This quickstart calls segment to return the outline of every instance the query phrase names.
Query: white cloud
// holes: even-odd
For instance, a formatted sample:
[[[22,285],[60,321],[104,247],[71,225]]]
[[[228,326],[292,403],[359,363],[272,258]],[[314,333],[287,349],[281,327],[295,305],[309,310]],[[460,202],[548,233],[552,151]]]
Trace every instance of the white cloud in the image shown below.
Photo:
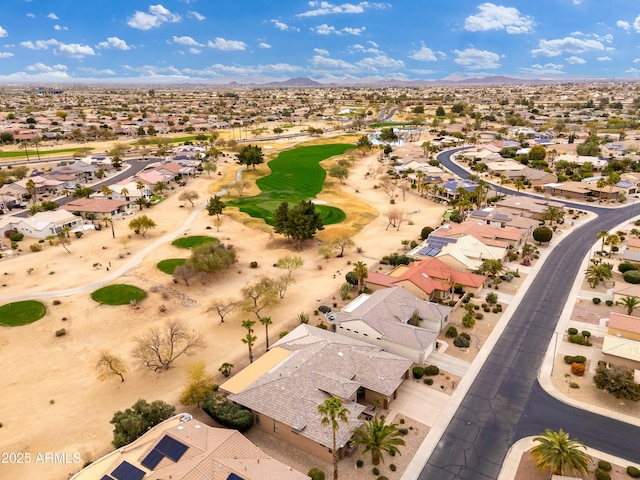
[[[319,55],[326,56],[328,56],[329,55],[329,51],[325,49],[318,48],[314,48],[314,52]]]
[[[35,14],[31,13],[27,13],[26,16],[29,18],[35,18]]]
[[[339,35],[346,34],[350,35],[359,36],[367,28],[363,26],[359,28],[347,27],[337,30],[334,26],[330,26],[326,24],[323,24],[316,27],[311,27],[311,30],[321,35],[327,35],[334,34]]]
[[[593,39],[580,39],[572,37],[564,37],[566,38],[549,40],[543,39],[539,41],[538,48],[531,51],[532,55],[537,56],[558,56],[564,53],[582,53],[592,51],[600,51],[605,50],[604,46],[600,41]]]
[[[0,52],[0,59],[9,58],[13,57],[14,55],[13,53],[9,52]]]
[[[67,31],[68,29],[69,28],[65,26],[61,26],[57,24],[55,25],[54,26],[54,30],[59,31],[63,31],[61,30]]]
[[[26,67],[27,70],[35,72],[54,72],[66,71],[69,69],[64,65],[58,64],[50,66],[46,65],[42,63],[37,63]]]
[[[387,8],[389,5],[385,3],[371,3],[366,1],[358,3],[359,4],[346,3],[339,5],[335,5],[325,1],[311,1],[307,3],[312,9],[296,15],[299,17],[311,17],[332,14],[359,14],[364,13],[365,9],[380,9]]]
[[[47,15],[47,18],[54,20],[59,20],[59,18],[56,14],[52,12]]]
[[[8,33],[7,30],[0,26],[0,38],[5,37],[9,34]]]
[[[180,16],[171,12],[160,4],[149,6],[148,13],[146,12],[136,11],[133,16],[129,18],[127,23],[130,27],[142,30],[147,30],[158,27],[164,23],[175,23],[181,20]]]
[[[203,51],[201,49],[193,47],[192,47],[187,51],[192,54],[199,54]]]
[[[640,15],[638,16],[637,16],[633,23],[633,27],[636,33],[640,33]]]
[[[199,21],[202,21],[206,19],[206,17],[198,12],[196,11],[189,11],[187,14],[188,17],[193,18]]]
[[[564,75],[565,73],[563,70],[564,66],[560,64],[547,63],[543,65],[539,64],[535,64],[530,67],[520,68],[520,71],[533,74],[540,75]]]
[[[187,68],[182,71],[183,74],[191,75],[206,76],[235,75],[241,76],[267,74],[271,73],[280,74],[286,74],[299,73],[302,69],[297,66],[284,63],[277,64],[255,65],[248,66],[236,65],[231,66],[220,64],[214,64],[203,69],[195,69]]]
[[[106,41],[98,43],[97,47],[104,49],[112,49],[125,51],[126,50],[130,50],[131,48],[126,42],[126,41],[121,39],[117,37],[108,37]]]
[[[191,46],[201,47],[205,45],[198,42],[191,37],[189,36],[173,36],[172,41],[173,43],[182,45]]]
[[[630,26],[629,22],[623,20],[619,20],[616,22],[616,26],[625,30],[626,31],[630,30]]]
[[[383,54],[374,57],[370,57],[364,58],[355,63],[358,66],[376,72],[381,69],[386,70],[392,70],[404,68],[405,64],[402,60],[395,60]]]
[[[416,51],[413,51],[409,57],[415,60],[422,61],[436,61],[437,59],[435,55],[432,50],[424,45],[422,45],[420,49]]]
[[[580,5],[582,1],[583,0],[574,0],[572,1],[573,5]]]
[[[453,50],[457,57],[454,62],[469,69],[475,70],[480,69],[494,69],[500,67],[500,63],[499,62],[500,56],[493,52],[485,50],[481,50],[474,48],[468,48],[464,50]]]
[[[479,31],[504,30],[510,34],[520,34],[532,32],[535,24],[531,17],[521,15],[518,9],[511,7],[499,6],[492,3],[484,3],[478,6],[479,13],[466,18],[464,26],[465,30],[470,31]]]
[[[110,69],[99,69],[87,67],[79,67],[78,70],[86,72],[92,75],[115,75],[116,73],[114,70]]]
[[[626,70],[625,69],[625,73],[628,73],[636,75],[640,74],[640,70],[639,70],[635,68],[630,68]]]
[[[287,24],[283,22],[276,20],[271,20],[272,24],[273,23],[274,27],[282,31],[300,31],[300,29],[296,27],[290,26]]]
[[[269,44],[265,42],[260,42],[259,44],[259,48],[265,49],[269,49],[273,47]]]
[[[368,53],[374,54],[376,55],[381,53],[377,47],[379,46],[375,42],[369,41],[367,43],[371,47],[366,47],[360,44],[354,44],[348,49],[349,53],[363,52]]]
[[[82,58],[86,56],[91,56],[96,55],[94,51],[90,46],[74,43],[72,44],[59,44],[57,48],[54,51],[55,54],[66,56],[73,58]]]
[[[570,64],[584,64],[587,62],[583,58],[575,56],[571,56],[564,59]]]
[[[231,51],[246,50],[246,44],[241,41],[231,40],[227,40],[223,38],[218,37],[213,41],[209,41],[207,45],[209,47],[223,51]]]
[[[351,71],[356,71],[355,66],[343,60],[339,59],[335,59],[320,55],[316,55],[312,57],[311,64],[316,69],[326,69],[330,70]]]
[[[603,56],[601,57],[597,57],[597,60],[600,61],[612,61],[612,58],[608,56]]]
[[[323,25],[319,25],[316,27],[311,27],[311,30],[318,34],[323,35],[338,34],[339,36],[340,32],[339,33],[334,26],[330,26],[326,24],[321,24]]]
[[[47,50],[51,46],[55,46],[59,44],[58,40],[52,39],[47,40],[38,40],[34,42],[30,41],[21,42],[20,45],[23,47],[33,50]]]

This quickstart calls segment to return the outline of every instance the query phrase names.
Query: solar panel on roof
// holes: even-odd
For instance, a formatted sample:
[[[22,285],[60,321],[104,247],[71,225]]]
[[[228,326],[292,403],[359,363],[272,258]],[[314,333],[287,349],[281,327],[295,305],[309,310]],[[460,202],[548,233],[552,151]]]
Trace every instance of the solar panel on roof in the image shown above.
[[[507,221],[512,219],[507,215],[498,213],[499,214],[495,214],[493,218],[496,220],[501,221]]]
[[[243,478],[239,476],[234,473],[230,473],[228,477],[227,476],[227,480],[244,480]]]
[[[165,456],[169,458],[175,462],[177,462],[187,450],[188,446],[173,438],[169,436],[165,435],[160,442],[156,445],[155,449],[162,453]]]
[[[99,480],[113,480],[112,477],[108,476],[110,475],[105,475]]]
[[[155,448],[142,460],[141,465],[150,470],[154,470],[155,468],[165,456]]]
[[[479,217],[483,218],[488,216],[489,212],[488,211],[478,210],[474,210],[472,213],[473,216]]]
[[[142,480],[146,473],[144,471],[125,461],[123,461],[111,474],[115,479],[120,480]]]

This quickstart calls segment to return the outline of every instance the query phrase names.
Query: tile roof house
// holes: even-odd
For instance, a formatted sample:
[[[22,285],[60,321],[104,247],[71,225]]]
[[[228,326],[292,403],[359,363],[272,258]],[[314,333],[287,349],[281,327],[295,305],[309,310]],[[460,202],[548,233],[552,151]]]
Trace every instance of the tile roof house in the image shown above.
[[[256,480],[309,480],[308,476],[268,456],[238,431],[229,429],[210,427],[194,419],[190,415],[181,414],[161,423],[130,444],[95,461],[72,477],[73,480],[160,479],[185,480],[226,480],[233,479]]]
[[[416,363],[424,363],[426,358],[433,352],[438,334],[449,322],[449,315],[453,308],[422,300],[404,288],[396,286],[391,288],[376,291],[371,294],[361,294],[339,312],[335,312],[330,322],[335,325],[338,334],[357,339],[408,359]]]
[[[470,218],[477,220],[483,221],[488,225],[500,228],[508,226],[519,229],[525,237],[531,236],[534,229],[539,226],[539,221],[526,216],[526,212],[520,210],[512,209],[505,207],[487,207],[480,210],[471,211]]]
[[[50,236],[55,236],[62,232],[68,227],[73,231],[81,231],[83,224],[83,219],[64,209],[60,208],[52,211],[39,212],[32,216],[28,217],[5,217],[0,220],[0,231],[3,235],[7,230],[16,230],[28,237],[41,239],[45,239]]]
[[[503,248],[511,246],[516,248],[520,246],[524,238],[523,232],[514,227],[506,226],[502,228],[498,228],[488,225],[484,222],[477,220],[468,220],[458,224],[453,222],[443,225],[435,230],[430,235],[440,236],[454,238],[459,238],[465,235],[471,235],[487,245],[499,247]]]
[[[550,206],[560,208],[564,208],[564,203],[543,198],[537,198],[521,196],[507,196],[507,197],[497,202],[497,206],[503,208],[508,208],[519,212],[523,215],[537,220],[541,220],[542,213]]]
[[[117,213],[125,213],[131,210],[131,201],[102,198],[92,198],[80,198],[74,199],[65,204],[65,209],[71,212],[81,214],[85,219],[88,214],[93,214],[99,220],[106,216],[114,217]]]
[[[275,343],[267,353],[220,386],[221,390],[229,393],[228,399],[252,410],[256,427],[327,461],[332,459],[332,429],[321,424],[321,416],[318,412],[318,406],[333,396],[340,398],[349,412],[347,425],[342,424],[336,432],[340,458],[349,453],[352,430],[362,424],[359,417],[366,407],[357,401],[372,403],[378,399],[386,409],[396,396],[398,388],[407,376],[411,361],[369,344],[308,325],[302,324]]]
[[[427,239],[415,248],[408,252],[408,256],[415,259],[420,260],[432,257],[436,257],[451,268],[455,270],[466,271],[472,272],[478,270],[484,260],[493,259],[497,259],[504,260],[507,251],[506,247],[489,246],[479,240],[471,235],[464,235],[458,238],[446,237],[440,237],[436,235],[430,235]]]
[[[634,316],[611,312],[608,324],[607,336],[606,334],[603,340],[602,351],[605,361],[616,366],[624,366],[632,370],[636,370],[636,377],[640,376],[640,318]]]
[[[368,288],[401,286],[423,300],[444,299],[449,299],[454,286],[459,284],[466,291],[477,295],[483,287],[487,277],[471,273],[453,269],[436,257],[433,257],[413,262],[408,265],[400,265],[387,274],[376,272],[369,272],[367,279]]]

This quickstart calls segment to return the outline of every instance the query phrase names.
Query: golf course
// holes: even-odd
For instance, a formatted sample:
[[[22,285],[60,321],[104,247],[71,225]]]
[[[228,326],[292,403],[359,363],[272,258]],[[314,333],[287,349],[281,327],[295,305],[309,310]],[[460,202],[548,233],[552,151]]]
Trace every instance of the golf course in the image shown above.
[[[282,152],[274,159],[267,163],[271,170],[270,174],[257,180],[256,184],[261,191],[259,195],[237,199],[227,203],[254,218],[262,218],[269,226],[274,224],[274,212],[282,202],[288,202],[291,207],[303,200],[312,200],[322,191],[326,174],[319,162],[341,154],[355,146],[350,144],[328,144],[324,145],[303,146]],[[335,207],[324,205],[316,205],[316,209],[320,214],[324,225],[339,223],[347,219],[344,211]]]

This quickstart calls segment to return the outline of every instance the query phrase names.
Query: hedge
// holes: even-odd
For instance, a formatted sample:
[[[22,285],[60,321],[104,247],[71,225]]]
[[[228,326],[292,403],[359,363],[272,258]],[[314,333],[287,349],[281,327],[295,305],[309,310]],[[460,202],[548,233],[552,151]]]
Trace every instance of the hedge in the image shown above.
[[[461,335],[459,335],[454,341],[454,346],[461,348],[468,348],[470,345],[470,340],[465,337]]]
[[[313,480],[325,480],[325,475],[324,471],[321,470],[315,467],[309,470],[307,475]]]
[[[570,356],[568,355],[564,357],[565,364],[566,363],[570,365],[574,363],[578,363],[583,364],[586,362],[586,357],[578,355],[579,356]]]
[[[440,373],[439,367],[438,367],[435,365],[430,365],[424,368],[424,374],[428,376],[432,376],[437,375]]]
[[[628,475],[633,478],[640,478],[640,469],[637,468],[633,466],[628,466],[626,470]]]
[[[425,373],[425,369],[423,367],[419,366],[415,366],[414,368],[413,366],[412,372],[415,379],[419,379],[423,377]]]
[[[585,346],[591,346],[592,344],[589,340],[589,338],[581,335],[569,335],[567,340],[571,343],[573,343]]]
[[[247,431],[253,424],[253,415],[251,411],[231,402],[220,392],[213,392],[204,401],[202,407],[205,413],[206,413],[217,422],[226,427],[238,430],[241,432]]]
[[[624,281],[631,284],[640,284],[640,271],[636,270],[631,270],[624,273],[623,276]]]
[[[445,336],[448,338],[453,338],[457,337],[458,333],[456,327],[451,325],[451,326],[448,327],[445,333]]]
[[[618,268],[619,272],[624,274],[628,271],[634,270],[638,270],[637,266],[633,264],[626,262],[624,262],[619,264]]]
[[[598,463],[597,468],[604,471],[610,471],[612,470],[612,466],[609,462],[602,460],[601,459]]]

